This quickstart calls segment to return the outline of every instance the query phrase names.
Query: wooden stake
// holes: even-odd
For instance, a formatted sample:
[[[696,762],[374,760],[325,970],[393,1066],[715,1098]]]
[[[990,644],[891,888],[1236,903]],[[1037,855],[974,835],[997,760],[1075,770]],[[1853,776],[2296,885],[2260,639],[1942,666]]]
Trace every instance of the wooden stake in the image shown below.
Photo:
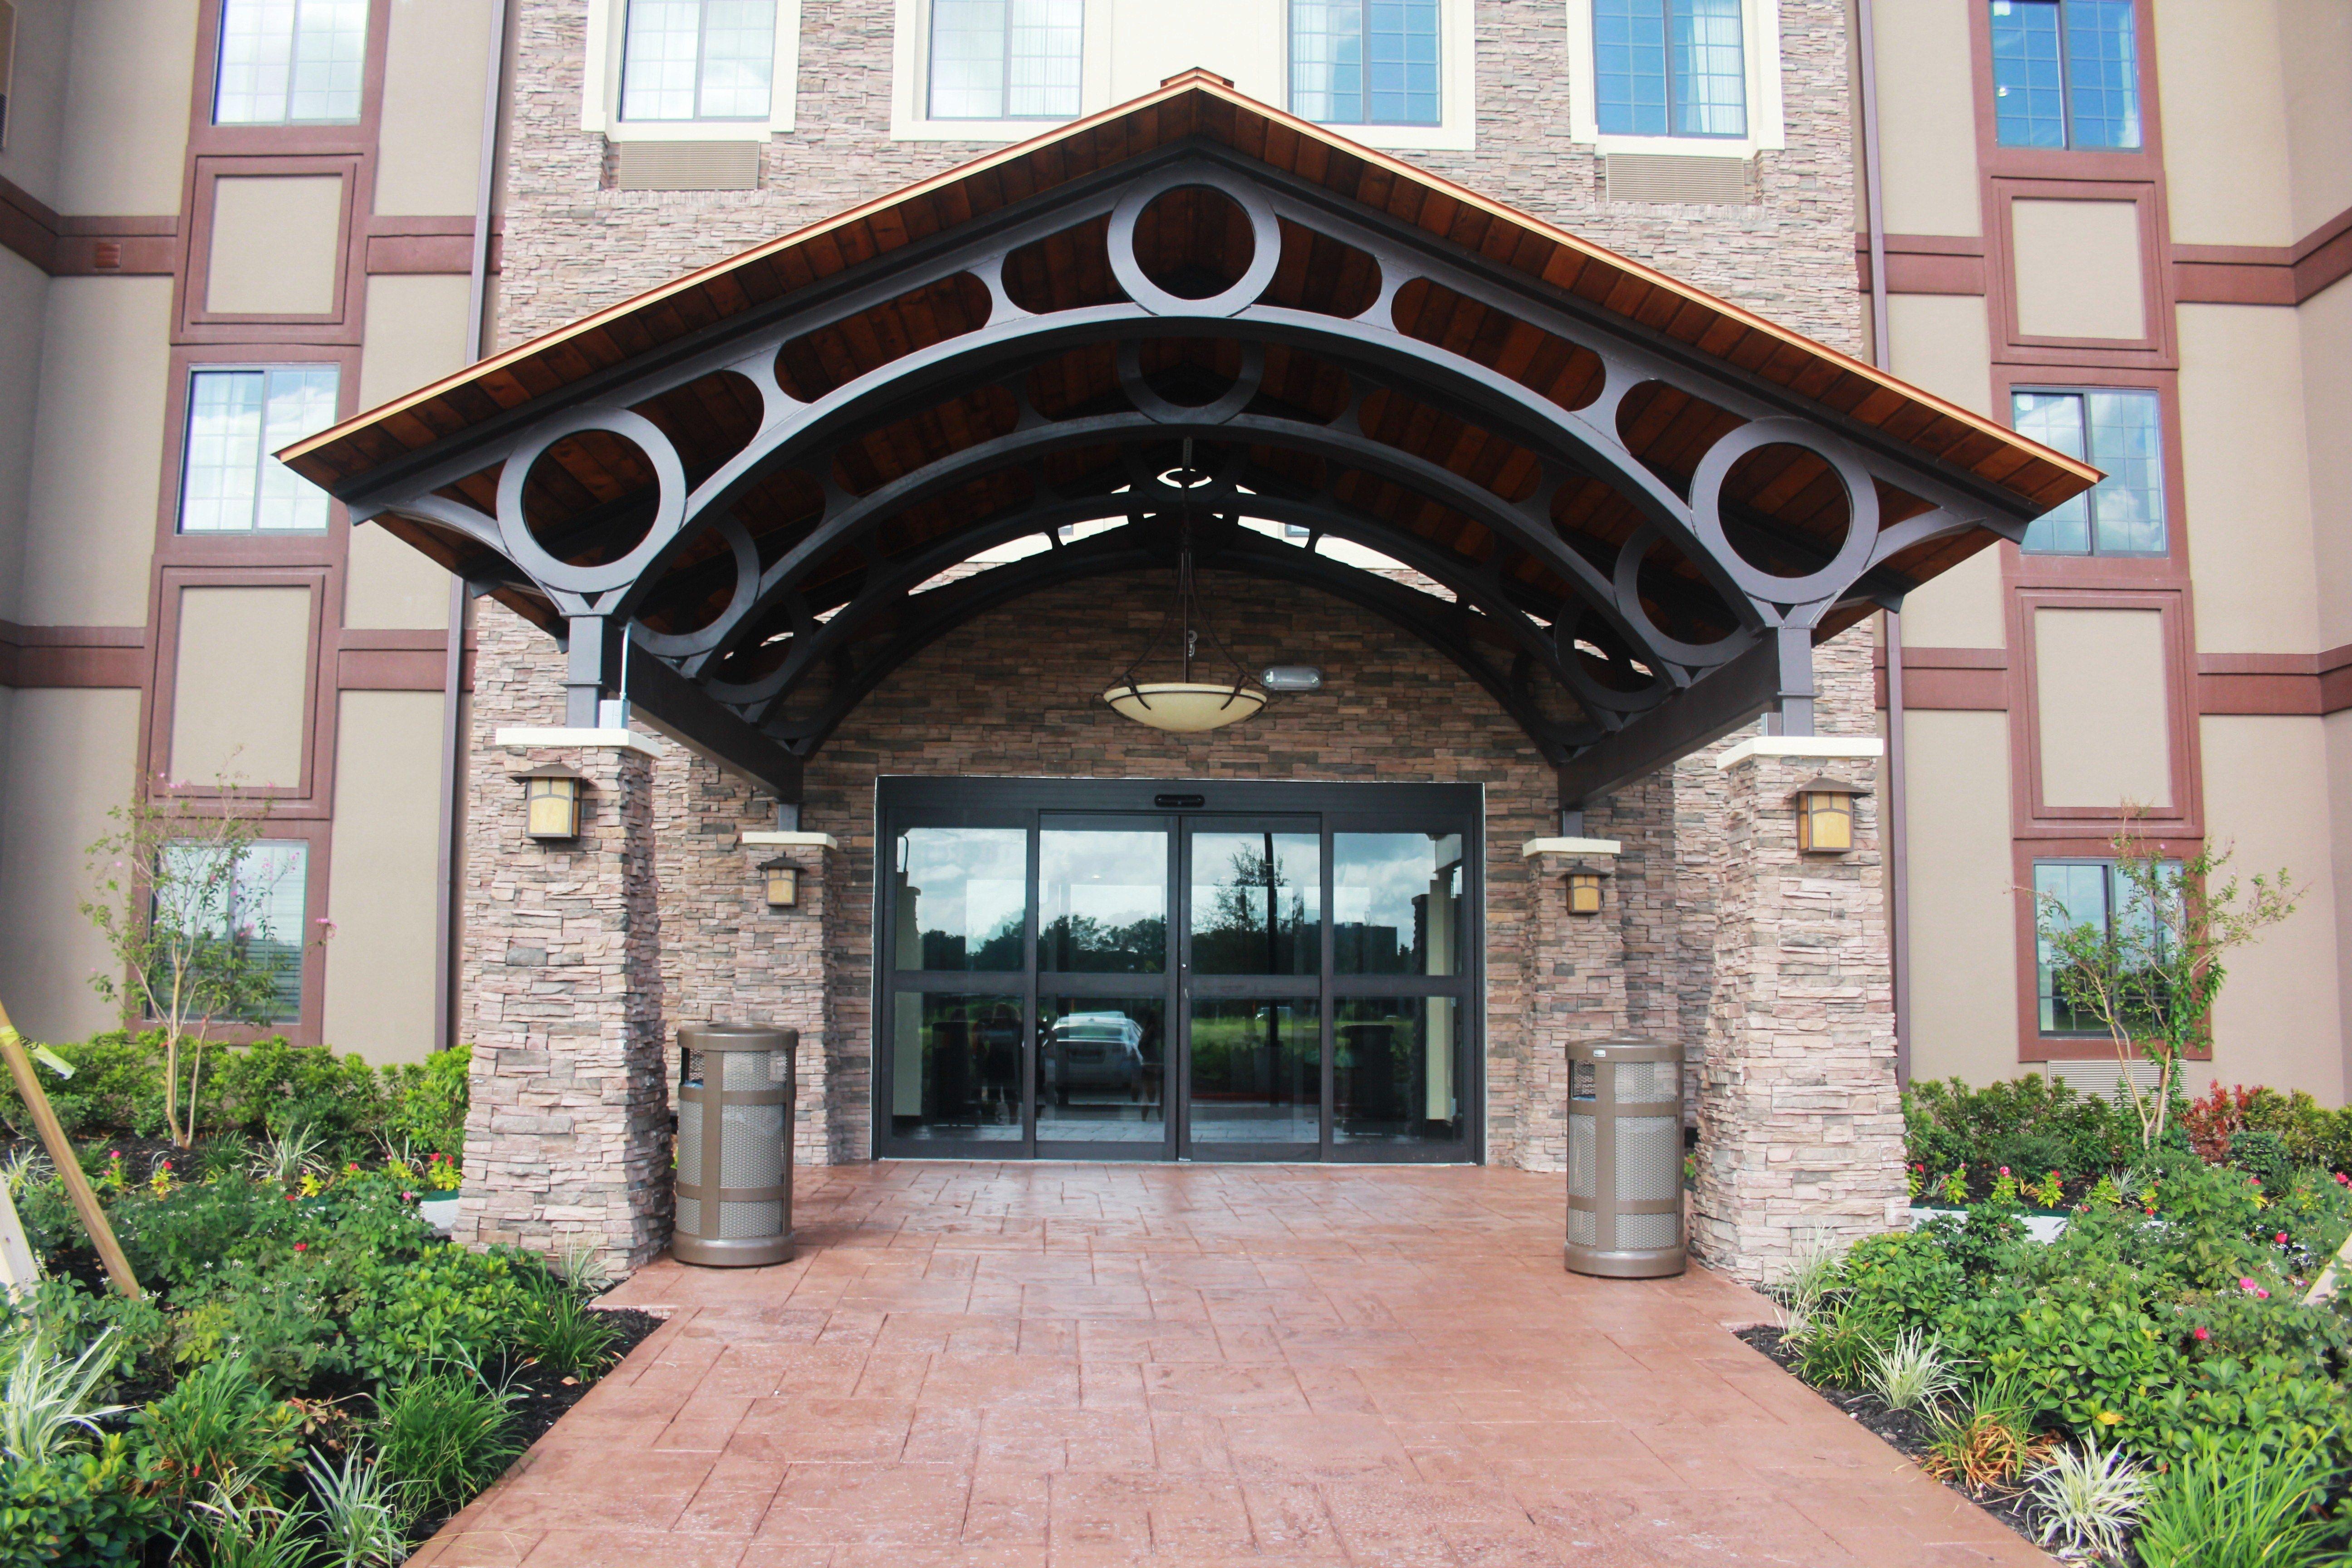
[[[33,1289],[39,1279],[39,1268],[5,1181],[0,1181],[0,1286],[11,1299],[18,1299]]]
[[[65,1182],[76,1211],[116,1287],[132,1300],[143,1294],[67,1136],[37,1077],[35,1067],[4,1006],[0,1004],[0,1047],[19,1095],[31,1113],[60,1178]]]

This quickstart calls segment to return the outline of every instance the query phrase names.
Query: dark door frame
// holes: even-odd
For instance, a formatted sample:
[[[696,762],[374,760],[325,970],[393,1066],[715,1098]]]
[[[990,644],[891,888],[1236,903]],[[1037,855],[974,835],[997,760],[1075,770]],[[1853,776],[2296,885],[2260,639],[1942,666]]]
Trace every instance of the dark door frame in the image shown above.
[[[1316,816],[1323,845],[1319,973],[1292,977],[1224,977],[1216,993],[1316,994],[1321,1012],[1321,1134],[1316,1153],[1240,1145],[1218,1154],[1230,1159],[1301,1158],[1379,1163],[1486,1162],[1485,799],[1480,784],[881,775],[876,782],[872,933],[871,1150],[875,1158],[1170,1161],[1181,1157],[1188,1054],[1181,1049],[1192,994],[1176,952],[1190,871],[1182,857],[1185,823],[1223,817]],[[1171,830],[1170,957],[1160,975],[1136,975],[1128,994],[1160,989],[1167,994],[1163,1137],[1159,1142],[1126,1144],[1048,1141],[1042,1152],[1035,1133],[1039,911],[1035,896],[1041,818],[1066,814],[1158,818]],[[1449,817],[1463,834],[1465,884],[1460,974],[1451,984],[1432,986],[1432,977],[1334,975],[1331,835],[1372,829],[1386,820],[1426,822]],[[898,918],[892,850],[900,828],[923,826],[1020,826],[1026,832],[1028,889],[1021,971],[982,974],[892,971],[891,942]],[[1332,1104],[1335,1016],[1342,999],[1448,993],[1461,1000],[1463,1141],[1427,1147],[1333,1144]],[[894,1089],[895,991],[1000,994],[1024,1006],[1022,1130],[1019,1138],[894,1140],[889,1131]],[[1087,977],[1083,989],[1100,990],[1103,977]]]

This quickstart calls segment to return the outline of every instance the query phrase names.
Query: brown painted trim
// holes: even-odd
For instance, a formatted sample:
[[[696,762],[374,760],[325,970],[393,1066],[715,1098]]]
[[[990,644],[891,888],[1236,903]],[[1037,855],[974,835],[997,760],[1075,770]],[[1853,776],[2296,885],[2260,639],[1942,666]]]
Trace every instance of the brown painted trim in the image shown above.
[[[2316,656],[2316,670],[2321,690],[2320,710],[2324,715],[2352,710],[2352,644],[2327,650]]]
[[[1937,710],[2003,710],[2009,706],[2007,650],[1905,646],[1903,651],[1905,708]],[[1886,658],[1883,647],[1874,653],[1878,707],[1887,707]]]
[[[225,587],[304,587],[310,594],[310,619],[305,655],[307,682],[300,783],[246,789],[246,798],[268,801],[271,817],[329,817],[331,805],[337,704],[333,681],[322,678],[326,652],[340,617],[341,573],[316,565],[278,568],[215,570],[167,567],[161,572],[160,602],[155,618],[155,677],[149,696],[146,773],[158,782],[150,793],[197,799],[218,798],[215,789],[194,782],[175,790],[163,784],[175,772],[171,758],[182,592],[186,589]]]
[[[1984,242],[1979,237],[1887,234],[1885,237],[1888,292],[1898,294],[1934,294],[1981,296],[1987,292]],[[1858,288],[1866,292],[1871,285],[1866,239],[1856,239]]]
[[[2113,388],[2154,391],[2158,398],[2168,554],[2160,558],[2027,554],[2013,543],[2000,544],[2004,588],[2059,588],[2081,590],[2187,590],[2189,584],[2189,525],[2177,371],[2099,364],[2052,365],[1995,363],[1991,369],[1994,407],[2007,411],[2018,388]]]
[[[404,274],[470,274],[475,225],[470,215],[446,217],[372,217],[365,222],[365,271],[372,275]],[[500,270],[502,245],[498,225],[494,223],[490,244],[490,271]]]
[[[2168,764],[2174,799],[2169,806],[2150,809],[2141,817],[2147,832],[2196,839],[2203,833],[2201,748],[2194,700],[2197,690],[2189,595],[2185,588],[2101,591],[2009,584],[2008,642],[2013,653],[2010,681],[2012,838],[2104,842],[2122,817],[2121,807],[2062,806],[2046,804],[2042,797],[2035,613],[2042,609],[2156,610],[2162,617]]]
[[[0,175],[0,245],[45,272],[53,275],[56,268],[56,247],[61,220],[55,211],[7,178]]]
[[[447,635],[443,629],[344,629],[340,635],[336,684],[338,689],[417,690],[444,693],[447,672]],[[475,654],[473,638],[468,637],[462,663],[460,690],[471,691]]]
[[[2294,274],[2296,302],[2301,303],[2352,273],[2352,208],[2348,208],[2305,237],[2294,247],[2292,264]]]
[[[2286,715],[2316,716],[2322,712],[2317,656],[2305,655],[2238,654],[2199,654],[2197,664],[2199,711],[2200,715]]]
[[[256,343],[289,342],[357,343],[362,335],[364,248],[357,235],[373,198],[371,160],[349,155],[197,159],[190,180],[191,222],[178,292],[174,342]],[[333,301],[328,311],[282,315],[227,314],[206,309],[216,189],[219,180],[257,176],[337,176],[342,183],[336,243],[338,264]]]
[[[142,685],[147,664],[143,626],[22,626],[0,620],[0,686],[20,689],[69,688],[137,689]]]
[[[2175,299],[2179,303],[2291,306],[2299,303],[2293,268],[2284,262],[2284,249],[2280,250],[2281,260],[2252,262],[2231,259],[2210,259],[2188,253],[2210,247],[2176,246],[2172,247],[2171,274]]]
[[[2171,275],[2166,237],[2169,227],[2160,183],[2105,180],[1996,177],[1988,181],[1989,234],[1987,278],[1996,363],[2169,368],[2177,364]],[[2137,219],[2145,335],[2136,340],[2048,337],[2025,334],[2019,323],[2011,213],[2018,200],[2058,200],[2133,205]]]

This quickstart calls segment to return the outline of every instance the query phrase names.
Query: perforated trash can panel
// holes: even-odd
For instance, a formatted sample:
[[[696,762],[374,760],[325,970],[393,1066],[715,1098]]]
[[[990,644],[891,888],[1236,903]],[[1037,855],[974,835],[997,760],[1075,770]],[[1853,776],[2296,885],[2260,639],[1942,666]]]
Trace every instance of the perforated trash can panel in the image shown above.
[[[791,1134],[796,1031],[715,1024],[679,1029],[676,1221],[671,1251],[682,1263],[744,1266],[782,1262],[793,1256],[791,1219]]]
[[[1649,1278],[1680,1273],[1686,1267],[1683,1234],[1682,1050],[1676,1043],[1622,1039],[1574,1042],[1569,1047],[1568,1203],[1564,1260],[1571,1271],[1604,1277]]]

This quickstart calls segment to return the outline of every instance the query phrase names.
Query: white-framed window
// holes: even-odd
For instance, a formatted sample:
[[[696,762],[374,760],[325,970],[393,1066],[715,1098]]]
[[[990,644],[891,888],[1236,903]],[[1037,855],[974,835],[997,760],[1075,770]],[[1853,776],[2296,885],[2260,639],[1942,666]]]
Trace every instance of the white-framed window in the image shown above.
[[[614,141],[761,141],[793,128],[800,0],[591,0],[583,74],[582,127]]]
[[[1439,125],[1442,121],[1440,0],[1289,0],[1289,107],[1299,117],[1333,125]]]
[[[1067,120],[1080,113],[1084,57],[1084,0],[930,0],[927,116],[936,120]]]
[[[1741,158],[1786,145],[1781,100],[1779,0],[1566,0],[1570,83],[1570,139],[1607,153],[1649,153]]]
[[[284,125],[352,123],[360,120],[368,22],[368,0],[223,0],[213,118],[220,125]]]
[[[272,366],[199,367],[190,374],[178,527],[182,533],[270,532],[319,532],[329,525],[329,499],[326,492],[285,467],[270,454],[334,423],[341,373],[332,363]]]

